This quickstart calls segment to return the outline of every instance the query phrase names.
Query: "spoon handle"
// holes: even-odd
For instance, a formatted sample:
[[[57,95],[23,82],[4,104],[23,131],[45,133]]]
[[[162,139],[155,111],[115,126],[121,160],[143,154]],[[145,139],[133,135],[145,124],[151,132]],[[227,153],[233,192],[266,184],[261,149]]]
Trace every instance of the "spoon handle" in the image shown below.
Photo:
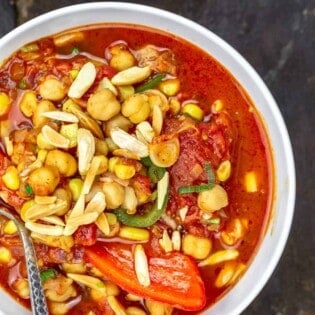
[[[33,243],[27,230],[21,222],[14,216],[6,210],[0,208],[0,214],[5,216],[10,219],[14,221],[18,228],[25,252],[25,256],[30,290],[30,297],[33,315],[47,315],[49,314],[45,297],[43,290],[40,278],[40,273],[38,268],[37,261],[34,248]]]

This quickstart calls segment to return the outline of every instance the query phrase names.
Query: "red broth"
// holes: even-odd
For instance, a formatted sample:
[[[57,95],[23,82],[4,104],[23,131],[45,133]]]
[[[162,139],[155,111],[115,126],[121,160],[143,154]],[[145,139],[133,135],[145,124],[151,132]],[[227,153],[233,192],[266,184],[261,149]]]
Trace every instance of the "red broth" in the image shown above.
[[[171,187],[166,212],[176,223],[180,222],[178,209],[188,205],[187,217],[177,227],[181,235],[190,234],[211,240],[211,254],[223,250],[238,250],[238,257],[228,264],[223,262],[198,268],[205,288],[206,303],[201,311],[206,309],[214,303],[236,283],[236,279],[223,286],[215,285],[221,271],[225,268],[234,268],[235,274],[239,271],[239,277],[244,273],[254,255],[264,234],[269,217],[273,190],[273,174],[270,148],[263,123],[249,97],[232,75],[212,57],[190,43],[175,36],[149,28],[132,25],[104,24],[73,30],[81,32],[82,38],[56,47],[52,36],[36,41],[37,48],[20,50],[11,56],[0,68],[0,92],[6,93],[12,101],[11,110],[0,118],[2,130],[1,181],[1,197],[21,213],[20,209],[24,203],[32,197],[19,190],[11,191],[4,183],[3,177],[7,168],[12,162],[6,152],[5,136],[12,136],[13,130],[32,129],[33,125],[32,119],[23,115],[19,107],[23,94],[29,90],[35,91],[38,103],[41,99],[38,90],[39,84],[49,75],[63,80],[66,85],[71,84],[70,71],[88,59],[82,52],[103,58],[110,58],[110,47],[121,44],[134,54],[146,45],[152,45],[160,51],[170,50],[174,59],[177,71],[168,77],[178,79],[180,83],[180,91],[173,97],[179,104],[182,109],[187,102],[197,104],[204,114],[204,120],[199,122],[189,118],[198,133],[190,129],[179,132],[180,154],[176,163],[168,168]],[[213,171],[217,171],[221,163],[227,160],[231,163],[231,176],[220,184],[228,194],[229,205],[212,214],[203,216],[202,223],[197,201],[198,193],[183,195],[178,194],[178,188],[188,185],[199,185],[208,181],[204,171],[193,167],[210,162]],[[37,241],[36,248],[41,269],[57,268],[60,273],[64,273],[60,265],[65,262],[80,262],[87,260],[89,265],[92,261],[84,256],[85,249],[92,245],[95,250],[116,241],[95,243],[100,234],[95,224],[82,225],[74,235],[76,245],[67,252]],[[21,304],[30,307],[28,299],[17,286],[17,279],[26,279],[25,267],[21,245],[17,235],[5,233],[6,219],[1,219],[0,245],[10,250],[13,259],[8,263],[1,263],[0,280],[1,286]],[[87,314],[92,311],[96,314],[113,314],[112,310],[105,298],[98,300],[89,295],[90,290],[74,281],[75,294],[64,301],[69,309],[68,314]],[[158,241],[163,230],[173,231],[163,220],[159,220],[154,226],[147,228],[151,232],[150,240],[142,245],[150,260],[165,254]],[[169,135],[180,129],[178,116],[167,112],[164,118],[163,134]],[[143,298],[138,302],[126,301],[126,290],[121,290],[116,299],[126,308],[133,305],[149,312],[143,304]],[[118,70],[104,65],[97,75],[97,81],[104,77],[112,77]],[[246,176],[254,176],[254,191],[249,193],[246,185]],[[93,90],[93,86],[83,97],[80,106],[86,106],[86,102]],[[139,183],[144,190],[146,178],[139,174]],[[60,109],[65,99],[54,101],[56,108]],[[172,314],[186,314],[184,310],[175,308]],[[224,107],[216,111],[215,106],[218,99]],[[132,248],[133,242],[127,241],[128,245],[118,245]],[[236,231],[241,230],[241,236],[235,238]],[[53,314],[52,302],[48,299],[50,310]],[[66,185],[68,179],[61,179],[62,185]],[[200,312],[192,309],[188,314],[194,314]],[[194,259],[196,265],[204,259]],[[73,47],[80,53],[74,56]],[[48,57],[56,55],[60,56],[53,60]],[[31,140],[28,146],[35,146]],[[5,128],[7,120],[10,126]],[[68,151],[75,155],[75,151]]]

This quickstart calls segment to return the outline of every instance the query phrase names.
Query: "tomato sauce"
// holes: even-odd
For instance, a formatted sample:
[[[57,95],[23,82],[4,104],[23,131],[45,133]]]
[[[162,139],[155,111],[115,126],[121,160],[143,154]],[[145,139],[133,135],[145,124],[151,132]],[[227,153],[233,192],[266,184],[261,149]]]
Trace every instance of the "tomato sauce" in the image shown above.
[[[136,51],[148,44],[171,50],[176,58],[176,77],[180,79],[181,91],[177,98],[183,103],[195,100],[205,113],[204,122],[193,123],[195,127],[185,129],[179,133],[180,147],[180,155],[178,160],[170,169],[171,189],[166,213],[174,218],[178,215],[178,209],[188,204],[188,211],[182,227],[186,232],[211,238],[213,251],[235,247],[239,252],[238,262],[248,266],[255,253],[264,234],[270,211],[273,189],[273,180],[271,152],[263,123],[250,99],[231,73],[205,52],[188,42],[175,36],[151,29],[134,25],[107,24],[84,27],[78,30],[84,32],[84,40],[61,48],[55,47],[51,38],[38,40],[40,57],[25,63],[20,52],[9,58],[0,68],[0,91],[14,96],[15,101],[9,114],[10,130],[20,129],[21,124],[30,124],[30,120],[22,115],[17,105],[21,91],[21,80],[31,89],[35,89],[45,76],[52,74],[60,79],[78,64],[82,64],[86,58],[81,55],[68,57],[74,47],[80,51],[104,58],[109,46],[118,41],[125,42],[131,51]],[[200,223],[199,210],[196,206],[197,194],[182,195],[178,193],[178,187],[202,184],[208,180],[203,168],[197,168],[196,164],[203,166],[209,161],[214,170],[225,160],[231,161],[231,177],[222,185],[229,195],[229,204],[220,214],[221,222],[220,229]],[[84,247],[95,244],[97,236],[97,229],[95,223],[81,227],[74,235],[75,247],[70,253],[57,248],[53,249],[43,245],[37,245],[38,256],[44,264],[49,265],[67,260],[64,255],[70,255],[72,260],[78,261],[83,257]],[[213,304],[227,291],[229,287],[217,288],[213,285],[221,267],[200,267],[200,272],[205,285],[207,299],[206,308]],[[228,228],[234,218],[246,218],[246,235],[238,242],[230,246],[221,241],[220,231]],[[113,314],[107,303],[95,303],[83,294],[74,303],[69,314],[83,314],[94,310],[96,314]],[[12,266],[16,266],[16,262],[11,265],[2,265],[0,271],[0,284],[19,302],[29,307],[29,301],[18,297],[8,284],[9,275],[15,272]],[[4,235],[1,227],[1,244],[7,245],[15,252],[14,257],[24,266],[20,243],[11,237]],[[253,193],[247,193],[244,178],[248,172],[256,173],[257,191]],[[170,135],[182,127],[177,119],[166,117],[163,132]],[[157,239],[153,237],[145,246],[153,256],[161,252]],[[97,76],[111,78],[116,71],[105,65]],[[218,99],[224,104],[224,110],[217,113],[210,106]],[[21,200],[13,193],[9,196],[15,206],[21,207]],[[147,178],[138,173],[139,184],[151,193],[145,183]],[[59,61],[44,58],[53,52],[60,55]],[[4,173],[6,161],[2,156],[0,160],[0,173]],[[118,299],[126,306],[130,305],[121,294]],[[172,314],[186,314],[185,311],[175,310]],[[161,229],[164,225],[161,222],[157,227]],[[2,187],[1,192],[8,191]]]

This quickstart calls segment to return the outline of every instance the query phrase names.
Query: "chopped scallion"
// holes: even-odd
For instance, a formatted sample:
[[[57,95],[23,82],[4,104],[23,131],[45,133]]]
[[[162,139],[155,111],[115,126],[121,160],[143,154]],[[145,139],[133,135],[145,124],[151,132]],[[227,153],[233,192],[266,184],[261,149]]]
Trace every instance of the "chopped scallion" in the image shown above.
[[[23,79],[19,81],[18,86],[20,89],[26,89],[27,87],[27,85],[24,79]]]
[[[149,81],[139,86],[135,89],[136,93],[142,92],[147,90],[155,88],[163,79],[166,75],[166,74],[162,73],[164,74],[159,74],[154,77]]]
[[[157,183],[160,179],[161,180],[165,173],[165,168],[160,167],[153,165],[149,167],[148,171],[148,175],[153,183]]]
[[[140,159],[142,160],[140,160],[142,164],[146,167],[149,167],[153,165],[153,164],[149,156],[145,157]]]
[[[38,51],[39,50],[39,46],[35,43],[30,43],[32,44],[29,44],[21,48],[21,51],[25,53]]]
[[[32,195],[33,194],[33,190],[31,186],[28,184],[25,186],[25,190],[28,195]]]
[[[80,53],[80,51],[78,47],[73,47],[72,52],[71,53],[76,55]]]
[[[219,225],[221,223],[221,219],[218,217],[213,217],[215,218],[211,218],[204,221],[203,222],[208,225]]]
[[[56,270],[52,268],[48,268],[50,269],[47,269],[41,272],[40,275],[41,282],[44,282],[48,280],[48,279],[55,278],[57,274]]]

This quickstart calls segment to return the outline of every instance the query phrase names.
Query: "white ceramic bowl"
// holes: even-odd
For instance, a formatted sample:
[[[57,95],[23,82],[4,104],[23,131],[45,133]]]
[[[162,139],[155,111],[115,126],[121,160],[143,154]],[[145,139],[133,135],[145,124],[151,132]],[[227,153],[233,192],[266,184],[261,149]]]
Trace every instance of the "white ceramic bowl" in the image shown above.
[[[180,16],[158,9],[146,6],[127,3],[107,2],[90,3],[63,8],[40,16],[22,25],[3,37],[0,41],[0,60],[4,59],[26,43],[45,36],[59,32],[66,29],[82,25],[106,22],[117,22],[141,24],[161,29],[187,39],[203,49],[213,56],[230,71],[248,93],[263,119],[271,144],[273,156],[276,181],[275,182],[275,199],[273,203],[273,211],[271,223],[255,257],[246,273],[233,289],[229,292],[213,306],[204,313],[208,315],[222,314],[226,315],[239,314],[250,304],[264,286],[274,270],[279,260],[284,248],[290,229],[293,215],[295,198],[295,173],[293,157],[291,146],[286,128],[278,108],[271,94],[261,79],[252,67],[230,46],[217,36],[205,28]],[[25,310],[4,293],[0,291],[0,314],[30,314]]]

